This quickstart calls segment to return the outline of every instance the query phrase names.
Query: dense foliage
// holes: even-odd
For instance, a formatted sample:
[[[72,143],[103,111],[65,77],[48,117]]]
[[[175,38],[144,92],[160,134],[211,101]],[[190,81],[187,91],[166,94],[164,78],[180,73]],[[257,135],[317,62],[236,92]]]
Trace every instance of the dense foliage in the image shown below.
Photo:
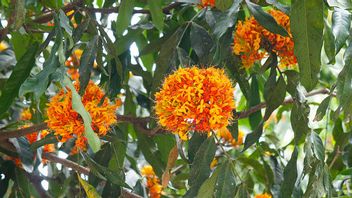
[[[98,0],[0,0],[0,197],[225,197],[351,197],[352,159],[352,99],[352,37],[350,37],[352,1],[347,0]]]

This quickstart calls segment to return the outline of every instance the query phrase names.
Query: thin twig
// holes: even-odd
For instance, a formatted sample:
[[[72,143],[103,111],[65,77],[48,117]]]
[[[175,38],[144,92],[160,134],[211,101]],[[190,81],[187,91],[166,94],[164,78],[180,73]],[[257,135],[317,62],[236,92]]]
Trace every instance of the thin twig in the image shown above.
[[[337,146],[337,149],[333,159],[329,165],[329,167],[328,165],[329,169],[331,169],[338,158],[341,154],[342,152],[340,150],[340,146]]]
[[[48,160],[52,162],[59,163],[66,167],[71,168],[76,171],[82,174],[89,175],[90,171],[90,169],[82,166],[72,161],[65,159],[59,157],[53,154],[49,153],[43,153],[42,156],[43,158]]]

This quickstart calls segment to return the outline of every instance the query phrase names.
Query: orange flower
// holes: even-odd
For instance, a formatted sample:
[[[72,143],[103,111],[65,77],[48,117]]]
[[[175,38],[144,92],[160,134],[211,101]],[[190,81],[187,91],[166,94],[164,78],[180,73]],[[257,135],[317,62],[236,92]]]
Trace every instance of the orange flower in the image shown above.
[[[271,198],[273,197],[269,194],[265,193],[263,194],[259,194],[255,195],[255,197],[253,198]]]
[[[263,41],[268,41],[272,49],[278,56],[280,60],[279,67],[286,67],[294,65],[297,63],[296,57],[294,55],[294,44],[290,30],[290,23],[289,16],[282,12],[277,10],[270,10],[269,12],[274,18],[278,24],[284,27],[289,34],[288,38],[280,35],[272,33],[261,26],[259,24],[253,17],[251,17],[243,22],[239,21],[234,34],[234,40],[233,53],[240,56],[244,67],[248,69],[257,61],[267,56],[267,52],[262,48]]]
[[[233,137],[229,130],[225,127],[221,128],[222,129],[217,130],[217,136],[218,136],[224,140],[224,141],[229,143],[234,147],[240,146],[243,142],[243,138],[244,134],[240,129],[238,132],[237,142],[235,138],[233,138]]]
[[[218,159],[216,158],[214,158],[211,163],[210,166],[211,170],[212,169],[216,167],[218,163]]]
[[[179,135],[183,140],[187,140],[189,131],[204,133],[217,130],[227,126],[232,118],[232,111],[235,107],[234,96],[234,90],[231,82],[225,74],[224,70],[212,67],[205,69],[201,69],[194,66],[190,68],[181,68],[176,71],[165,79],[160,91],[155,94],[156,103],[155,108],[156,113],[160,125],[164,127],[168,130]]]
[[[54,134],[60,137],[62,142],[65,142],[69,139],[76,137],[75,146],[72,152],[74,153],[80,150],[85,150],[87,141],[83,134],[85,130],[83,121],[79,114],[72,108],[72,97],[71,90],[67,90],[66,92],[62,89],[58,94],[53,97],[48,105],[47,113],[48,117],[47,123],[50,129],[56,132]],[[110,104],[109,99],[104,96],[104,92],[96,85],[91,81],[90,81],[82,98],[82,102],[92,119],[92,127],[95,133],[100,136],[106,135],[111,125],[117,123],[115,111],[121,104],[119,100],[114,104]],[[76,90],[79,90],[79,83],[74,83]]]
[[[280,58],[280,67],[288,67],[296,64],[297,60],[294,54],[294,44],[290,29],[290,21],[289,16],[288,16],[284,13],[278,10],[270,10],[269,12],[274,18],[278,24],[284,27],[289,34],[289,36],[288,37],[284,37],[278,34],[276,34],[272,33],[265,29],[263,29],[263,35],[268,39],[270,43],[273,47],[273,51],[277,53],[277,54]]]
[[[160,198],[161,196],[162,188],[162,184],[161,186],[159,178],[156,175],[152,167],[153,166],[147,165],[141,169],[141,172],[142,176],[146,177],[147,181],[147,186],[149,190],[149,194],[151,198]]]
[[[201,0],[201,5],[204,7],[208,6],[213,7],[215,7],[215,0]]]

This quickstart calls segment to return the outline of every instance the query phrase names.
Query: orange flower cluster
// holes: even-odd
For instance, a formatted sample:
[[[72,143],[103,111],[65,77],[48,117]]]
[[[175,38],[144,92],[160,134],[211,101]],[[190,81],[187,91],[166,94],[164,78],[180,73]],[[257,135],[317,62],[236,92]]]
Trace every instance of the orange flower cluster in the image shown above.
[[[263,194],[259,194],[255,195],[255,197],[253,198],[271,198],[273,197],[269,194],[265,193]]]
[[[225,127],[218,130],[217,131],[217,136],[218,136],[224,140],[224,141],[229,143],[234,147],[240,146],[243,142],[243,138],[244,134],[242,131],[238,131],[238,133],[237,142],[236,140],[232,135],[229,130]]]
[[[75,153],[81,150],[85,150],[87,141],[84,135],[85,130],[83,121],[79,114],[72,108],[72,97],[71,90],[66,91],[62,89],[58,94],[53,97],[48,105],[47,113],[48,117],[47,123],[49,128],[55,131],[55,135],[61,137],[61,141],[65,142],[69,139],[76,138],[75,145],[72,152]],[[117,122],[115,111],[121,105],[121,101],[117,100],[114,104],[110,104],[109,100],[101,89],[91,81],[90,81],[82,98],[82,102],[85,108],[92,118],[92,127],[95,133],[96,133],[100,136],[106,135],[111,125]],[[74,83],[76,90],[79,90],[79,83]]]
[[[204,7],[210,6],[211,7],[215,7],[215,0],[201,0],[201,6]]]
[[[165,79],[160,91],[155,94],[156,104],[155,106],[156,114],[159,120],[159,124],[168,130],[179,135],[183,140],[188,140],[188,132],[193,130],[197,132],[206,133],[220,129],[227,126],[232,118],[232,111],[235,107],[234,94],[234,90],[231,82],[225,74],[224,70],[212,67],[205,69],[201,69],[194,66],[190,68],[181,68],[176,71]]]
[[[272,33],[261,26],[259,24],[253,17],[251,17],[243,22],[241,20],[238,24],[236,30],[234,34],[234,39],[233,54],[240,55],[244,68],[250,68],[255,62],[264,58],[268,54],[263,50],[261,45],[264,40],[268,41],[271,46],[273,51],[277,54],[280,59],[280,67],[288,67],[296,64],[297,62],[296,58],[294,55],[294,44],[290,29],[290,21],[289,16],[282,12],[278,10],[270,10],[268,14],[271,14],[278,24],[284,27],[289,34],[288,38],[280,35]]]
[[[147,186],[149,190],[149,194],[151,198],[160,198],[161,196],[162,188],[162,184],[161,186],[159,178],[156,175],[152,167],[153,166],[147,165],[141,169],[141,172],[142,176],[146,177],[147,181]]]

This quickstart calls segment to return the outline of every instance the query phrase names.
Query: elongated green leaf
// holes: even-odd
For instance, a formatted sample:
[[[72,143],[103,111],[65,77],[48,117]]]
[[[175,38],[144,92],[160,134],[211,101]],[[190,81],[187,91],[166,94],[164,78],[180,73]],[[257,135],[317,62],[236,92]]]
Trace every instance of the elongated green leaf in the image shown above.
[[[78,179],[84,190],[86,192],[87,198],[99,198],[101,197],[94,187],[84,180],[78,175],[77,174]]]
[[[31,70],[35,63],[35,56],[39,46],[38,43],[34,43],[27,51],[17,63],[10,77],[6,82],[3,88],[0,93],[0,116],[4,114],[8,109],[12,103],[19,92],[20,86],[24,83],[26,79],[29,75]]]
[[[198,134],[200,133],[195,133],[192,137],[188,142],[188,156],[190,163],[193,163],[194,159],[196,154],[199,149],[199,148],[206,139],[207,137],[204,135]]]
[[[93,130],[91,124],[92,120],[90,114],[86,111],[84,106],[79,95],[76,90],[72,83],[66,75],[63,81],[63,84],[71,90],[72,96],[72,107],[76,112],[80,114],[84,122],[85,132],[85,136],[87,139],[89,144],[93,151],[93,152],[97,152],[100,149],[101,145],[100,140],[98,136]]]
[[[264,11],[261,6],[258,5],[253,3],[248,0],[246,0],[246,3],[250,11],[253,15],[254,17],[259,23],[261,25],[268,30],[273,33],[282,35],[283,36],[289,36],[286,30],[276,22],[274,18],[269,14]]]
[[[150,10],[152,18],[152,21],[156,28],[162,31],[164,24],[164,15],[162,9],[163,1],[161,0],[148,0],[148,3]]]
[[[232,163],[229,161],[228,161],[223,164],[223,165],[218,168],[220,168],[220,172],[216,183],[215,196],[221,198],[234,197],[235,191],[236,182],[235,181],[235,177],[232,170]]]
[[[336,60],[335,59],[335,54],[336,56],[335,50],[336,52],[335,45],[335,39],[333,34],[332,31],[331,27],[328,25],[327,21],[325,21],[324,34],[323,38],[324,40],[324,49],[325,53],[327,56],[330,64],[334,64]]]
[[[247,187],[245,183],[243,183],[239,184],[236,188],[237,188],[237,190],[235,198],[250,198],[250,195],[249,195]]]
[[[309,122],[308,118],[309,112],[309,107],[308,105],[304,103],[305,104],[296,104],[292,107],[290,119],[292,128],[293,129],[296,143],[297,143],[308,133],[310,129],[308,126],[308,122]]]
[[[98,36],[95,36],[88,44],[86,49],[84,51],[80,60],[79,75],[80,73],[79,78],[80,85],[79,94],[82,95],[83,95],[88,84],[90,79],[91,73],[96,55],[97,50],[97,46]]]
[[[311,132],[310,136],[310,140],[312,143],[313,147],[313,151],[316,158],[323,162],[325,158],[325,151],[323,143],[319,135],[315,132]]]
[[[325,115],[328,107],[330,103],[331,97],[332,96],[327,96],[320,104],[318,108],[315,116],[314,121],[318,121],[322,120],[322,119]]]
[[[225,11],[230,8],[233,3],[233,0],[218,0],[216,1],[215,2],[215,7],[220,10],[223,11]]]
[[[121,0],[121,2],[119,6],[119,13],[117,19],[116,27],[116,31],[118,35],[122,35],[129,25],[132,17],[135,0]]]
[[[318,75],[320,70],[321,64],[321,54],[323,30],[324,26],[323,15],[323,1],[319,0],[294,0],[292,4],[290,17],[291,21],[291,30],[295,44],[294,53],[296,55],[300,71],[301,81],[302,85],[309,91],[314,88],[318,81]]]
[[[283,198],[287,198],[291,197],[297,178],[297,163],[298,151],[296,147],[295,147],[290,159],[287,164],[284,170],[284,180],[281,186],[281,197]]]
[[[59,12],[60,25],[71,37],[72,35],[72,26],[71,28],[69,20],[65,13],[61,10]]]
[[[219,173],[220,173],[220,168],[217,168],[213,173],[210,178],[209,178],[203,183],[198,192],[197,197],[208,198],[213,198],[214,196],[215,188]]]
[[[245,140],[244,145],[243,151],[247,150],[250,146],[257,142],[261,136],[263,132],[263,120],[254,131],[246,136]]]
[[[215,21],[213,29],[213,33],[218,39],[224,35],[228,28],[232,27],[235,23],[237,19],[237,15],[239,10],[239,6],[242,1],[242,0],[238,1],[235,1],[230,8],[225,12],[218,15],[214,15],[216,14],[213,12],[206,12],[207,15],[211,15],[212,19],[213,17]]]
[[[332,30],[335,40],[335,53],[337,54],[343,46],[344,46],[349,35],[350,26],[351,22],[351,15],[349,11],[336,7],[335,6],[334,11],[332,17]]]
[[[209,59],[209,53],[211,49],[213,46],[213,41],[212,39],[206,30],[201,26],[195,23],[192,23],[190,35],[191,43],[192,47],[195,51],[201,63],[207,63],[209,62],[208,57]]]
[[[259,104],[261,102],[260,99],[258,83],[258,81],[255,75],[252,78],[250,94],[251,96],[249,102],[249,107],[252,107]],[[252,130],[256,129],[262,119],[262,116],[261,111],[257,111],[259,112],[254,113],[249,116],[249,120],[251,127]]]
[[[154,94],[158,88],[159,88],[163,78],[165,77],[165,75],[171,71],[171,69],[175,68],[177,64],[177,52],[176,48],[178,44],[182,38],[184,27],[180,27],[166,40],[160,50],[160,53],[156,62],[157,66],[156,71],[155,69],[151,93],[154,98]],[[170,46],[174,46],[175,47],[170,47]]]
[[[281,105],[285,98],[286,92],[286,84],[284,79],[282,75],[281,74],[276,82],[276,68],[272,69],[271,73],[266,83],[265,82],[264,93],[264,98],[267,104],[267,107],[265,113],[264,120],[267,120],[275,109]]]
[[[216,150],[216,145],[213,137],[211,137],[206,140],[202,144],[197,152],[191,167],[189,179],[189,185],[191,186],[184,197],[186,198],[195,197],[198,193],[199,189],[205,180],[209,177],[210,173],[210,164],[212,161],[214,157]]]

